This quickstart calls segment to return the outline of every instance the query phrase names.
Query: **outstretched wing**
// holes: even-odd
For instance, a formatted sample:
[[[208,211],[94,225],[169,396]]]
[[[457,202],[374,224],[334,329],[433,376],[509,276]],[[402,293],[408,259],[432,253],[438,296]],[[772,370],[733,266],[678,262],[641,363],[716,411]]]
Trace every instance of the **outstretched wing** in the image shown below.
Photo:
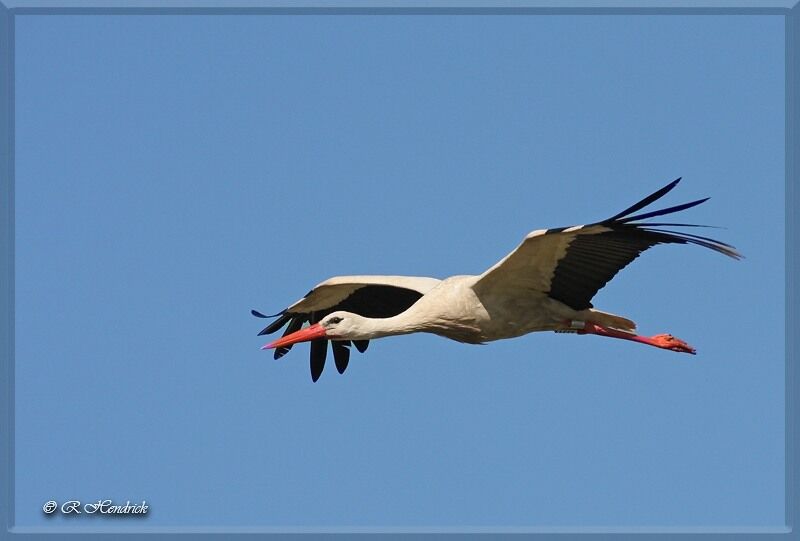
[[[725,243],[702,236],[659,228],[666,226],[689,227],[705,227],[691,224],[673,223],[642,223],[637,221],[682,211],[705,202],[708,198],[637,215],[632,215],[665,195],[679,183],[679,178],[611,218],[593,224],[532,231],[514,251],[481,275],[474,287],[478,292],[502,288],[537,292],[555,299],[576,310],[592,308],[591,300],[598,291],[620,271],[644,251],[657,244],[696,244],[737,259],[742,257],[733,247]]]
[[[299,330],[306,322],[314,324],[332,312],[341,310],[372,318],[389,318],[404,312],[421,297],[441,281],[435,278],[399,276],[341,276],[329,279],[314,287],[306,296],[274,316],[266,316],[254,310],[250,311],[257,317],[278,317],[275,321],[262,330],[259,335],[271,334],[286,326],[284,336]],[[311,341],[310,367],[313,381],[317,381],[323,370],[327,355],[328,340],[322,339]],[[343,374],[349,362],[350,341],[332,341],[331,345],[337,370]],[[369,340],[352,341],[357,350],[362,353],[368,348]],[[289,345],[275,349],[274,358],[279,359],[293,347]]]

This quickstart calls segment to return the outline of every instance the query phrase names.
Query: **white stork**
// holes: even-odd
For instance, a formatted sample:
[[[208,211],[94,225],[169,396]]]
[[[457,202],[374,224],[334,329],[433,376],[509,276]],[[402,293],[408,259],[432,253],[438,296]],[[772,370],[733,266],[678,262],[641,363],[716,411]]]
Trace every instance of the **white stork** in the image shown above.
[[[262,349],[275,348],[275,360],[287,353],[295,343],[311,341],[310,364],[312,380],[317,381],[323,370],[330,340],[337,369],[342,374],[348,365],[351,343],[362,353],[371,339],[417,332],[428,332],[458,341],[474,344],[515,337],[537,331],[571,332],[621,338],[673,351],[695,354],[695,349],[669,333],[646,337],[635,334],[636,324],[629,319],[594,309],[590,301],[603,286],[642,252],[657,244],[697,244],[736,259],[743,257],[731,245],[698,235],[661,229],[665,226],[704,227],[691,224],[640,222],[645,219],[681,211],[703,203],[707,198],[655,211],[631,215],[664,196],[678,184],[679,178],[611,218],[595,223],[564,228],[537,230],[528,234],[517,248],[481,275],[454,276],[443,280],[427,277],[387,276],[342,276],[329,279],[314,287],[305,297],[271,317],[252,310],[254,316],[279,318],[258,334],[271,334],[287,325],[283,337],[265,345]]]

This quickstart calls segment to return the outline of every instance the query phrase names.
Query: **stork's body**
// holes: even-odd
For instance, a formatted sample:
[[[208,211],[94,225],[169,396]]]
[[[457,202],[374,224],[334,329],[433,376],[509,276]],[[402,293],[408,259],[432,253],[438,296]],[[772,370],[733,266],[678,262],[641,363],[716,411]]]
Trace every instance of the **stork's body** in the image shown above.
[[[480,276],[470,275],[448,277],[437,284],[406,310],[395,316],[387,318],[363,318],[360,328],[361,334],[356,338],[367,339],[418,332],[428,332],[461,342],[475,344],[516,337],[536,331],[553,330],[566,330],[565,321],[581,319],[602,319],[609,315],[595,310],[576,311],[542,294],[511,296],[498,292],[489,292],[479,295],[477,286]]]
[[[278,314],[279,318],[258,334],[269,334],[287,325],[284,336],[264,347],[276,349],[275,358],[282,357],[296,342],[311,341],[311,377],[316,382],[323,369],[329,340],[340,374],[348,366],[351,341],[362,353],[371,339],[417,332],[428,332],[458,341],[475,344],[516,337],[535,331],[573,332],[621,338],[679,352],[694,353],[694,348],[668,334],[646,337],[636,335],[634,321],[594,309],[590,300],[616,273],[649,247],[662,243],[697,244],[735,258],[742,257],[729,245],[701,236],[653,228],[661,226],[698,227],[688,224],[642,223],[638,220],[680,211],[702,203],[706,199],[638,215],[631,215],[664,195],[678,183],[680,178],[610,219],[588,225],[531,232],[514,251],[481,275],[455,276],[442,280],[424,277],[390,276],[346,276],[333,278],[319,284],[303,298]],[[301,329],[306,321],[311,325]]]

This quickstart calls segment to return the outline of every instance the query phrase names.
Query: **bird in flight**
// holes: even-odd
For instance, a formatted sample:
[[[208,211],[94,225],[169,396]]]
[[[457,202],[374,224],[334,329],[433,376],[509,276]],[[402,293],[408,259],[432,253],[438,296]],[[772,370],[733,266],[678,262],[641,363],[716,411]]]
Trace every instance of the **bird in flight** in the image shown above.
[[[629,319],[595,309],[591,302],[596,293],[622,269],[647,249],[658,244],[695,244],[736,259],[743,257],[731,245],[700,235],[663,229],[667,227],[705,227],[692,224],[642,221],[688,209],[705,202],[708,198],[649,212],[636,213],[665,195],[679,183],[679,178],[611,218],[592,224],[532,231],[516,249],[480,275],[459,275],[444,279],[410,276],[341,276],[331,278],[314,287],[305,297],[271,317],[252,309],[251,314],[261,318],[276,317],[259,335],[271,334],[286,326],[282,337],[262,347],[275,350],[274,359],[282,358],[296,343],[310,341],[310,367],[312,380],[317,381],[324,369],[329,341],[338,373],[343,373],[348,366],[351,344],[363,354],[371,339],[418,332],[428,332],[465,343],[476,344],[542,331],[597,335],[628,340],[672,351],[695,354],[695,348],[668,333],[648,337],[636,335],[636,324]]]

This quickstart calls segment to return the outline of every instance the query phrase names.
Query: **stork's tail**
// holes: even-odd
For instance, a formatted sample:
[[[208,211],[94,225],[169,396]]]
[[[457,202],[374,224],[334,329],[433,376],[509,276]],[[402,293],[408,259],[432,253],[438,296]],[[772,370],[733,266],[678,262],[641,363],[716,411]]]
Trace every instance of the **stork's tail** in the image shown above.
[[[592,321],[604,327],[608,327],[620,330],[626,332],[634,332],[636,329],[636,323],[633,321],[617,315],[590,308],[583,311],[580,316],[580,319],[584,321]]]

